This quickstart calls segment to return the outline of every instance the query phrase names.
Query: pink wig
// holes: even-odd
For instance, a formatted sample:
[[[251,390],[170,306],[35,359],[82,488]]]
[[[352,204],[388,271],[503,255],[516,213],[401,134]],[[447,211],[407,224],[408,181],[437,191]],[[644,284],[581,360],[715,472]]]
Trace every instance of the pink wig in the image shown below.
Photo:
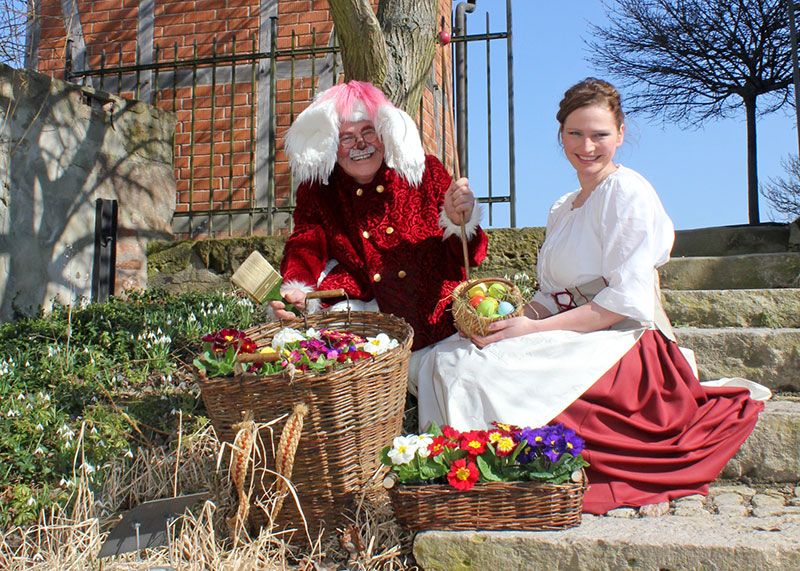
[[[392,105],[382,91],[370,83],[352,80],[347,83],[333,86],[320,95],[320,102],[332,100],[335,105],[340,121],[368,120],[375,122],[379,108],[385,105]]]
[[[297,182],[316,181],[326,183],[336,163],[341,121],[372,121],[384,146],[384,159],[388,167],[394,169],[412,185],[417,185],[421,182],[425,164],[425,156],[417,126],[409,115],[392,104],[380,89],[369,83],[354,80],[347,83],[334,86],[321,93],[295,120],[286,134],[285,148],[294,177]]]

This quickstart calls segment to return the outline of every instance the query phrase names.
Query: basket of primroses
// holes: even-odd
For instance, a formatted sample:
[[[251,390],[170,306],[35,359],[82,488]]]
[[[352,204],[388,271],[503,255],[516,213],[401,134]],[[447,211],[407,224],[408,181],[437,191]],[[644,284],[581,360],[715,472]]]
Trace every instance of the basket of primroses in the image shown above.
[[[449,426],[431,425],[426,433],[396,437],[391,445],[381,451],[381,462],[392,469],[386,483],[396,518],[403,527],[412,531],[431,530],[559,530],[580,525],[583,497],[587,485],[583,468],[589,464],[582,457],[583,441],[574,431],[558,423],[538,428],[523,428],[495,422],[491,429],[460,432]]]

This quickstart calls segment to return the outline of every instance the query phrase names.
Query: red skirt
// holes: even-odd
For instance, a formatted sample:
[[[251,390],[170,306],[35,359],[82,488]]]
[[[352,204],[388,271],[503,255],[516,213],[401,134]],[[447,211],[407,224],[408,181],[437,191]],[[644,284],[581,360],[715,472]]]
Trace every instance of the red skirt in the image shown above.
[[[574,429],[586,442],[584,456],[591,465],[587,470],[589,486],[584,499],[584,512],[598,514],[623,506],[636,507],[694,494],[708,494],[708,483],[716,478],[754,428],[764,403],[751,400],[747,388],[703,388],[677,345],[663,337],[657,330],[646,331],[633,348],[585,393],[554,420]]]

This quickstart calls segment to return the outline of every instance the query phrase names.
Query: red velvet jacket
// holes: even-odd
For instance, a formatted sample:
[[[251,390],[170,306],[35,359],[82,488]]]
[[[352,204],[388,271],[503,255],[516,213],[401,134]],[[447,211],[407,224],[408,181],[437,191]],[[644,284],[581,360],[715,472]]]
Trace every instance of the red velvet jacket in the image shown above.
[[[381,311],[403,317],[415,331],[413,346],[415,350],[439,341],[455,332],[449,307],[448,298],[454,287],[465,278],[462,247],[459,234],[443,239],[443,230],[439,223],[444,196],[453,178],[437,158],[427,155],[423,179],[419,187],[413,187],[394,171],[383,165],[372,182],[364,185],[357,183],[337,165],[331,175],[328,184],[304,183],[298,189],[294,218],[295,230],[286,242],[281,269],[284,282],[301,282],[317,289],[343,288],[351,298],[365,300],[375,299]],[[486,234],[478,226],[469,244],[470,264],[476,266],[485,258],[488,242]],[[317,279],[331,257],[339,262],[317,287]]]

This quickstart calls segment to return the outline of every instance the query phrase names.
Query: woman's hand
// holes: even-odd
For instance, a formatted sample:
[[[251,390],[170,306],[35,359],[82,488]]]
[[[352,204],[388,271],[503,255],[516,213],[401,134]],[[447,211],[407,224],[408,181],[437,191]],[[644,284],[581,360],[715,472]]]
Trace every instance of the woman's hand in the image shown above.
[[[467,178],[461,178],[452,182],[445,195],[444,202],[444,209],[447,216],[454,224],[460,224],[471,219],[475,203],[475,197],[469,185]]]
[[[305,309],[305,293],[301,290],[297,288],[292,288],[282,291],[282,296],[285,301],[293,305],[301,311]],[[269,304],[277,318],[281,320],[293,319],[297,317],[294,313],[285,309],[286,304],[282,301],[271,301]]]
[[[490,332],[487,336],[476,336],[472,337],[473,343],[480,348],[483,348],[489,344],[502,340],[520,336],[535,332],[539,330],[539,324],[534,320],[521,316],[495,321],[490,324],[488,328]]]

